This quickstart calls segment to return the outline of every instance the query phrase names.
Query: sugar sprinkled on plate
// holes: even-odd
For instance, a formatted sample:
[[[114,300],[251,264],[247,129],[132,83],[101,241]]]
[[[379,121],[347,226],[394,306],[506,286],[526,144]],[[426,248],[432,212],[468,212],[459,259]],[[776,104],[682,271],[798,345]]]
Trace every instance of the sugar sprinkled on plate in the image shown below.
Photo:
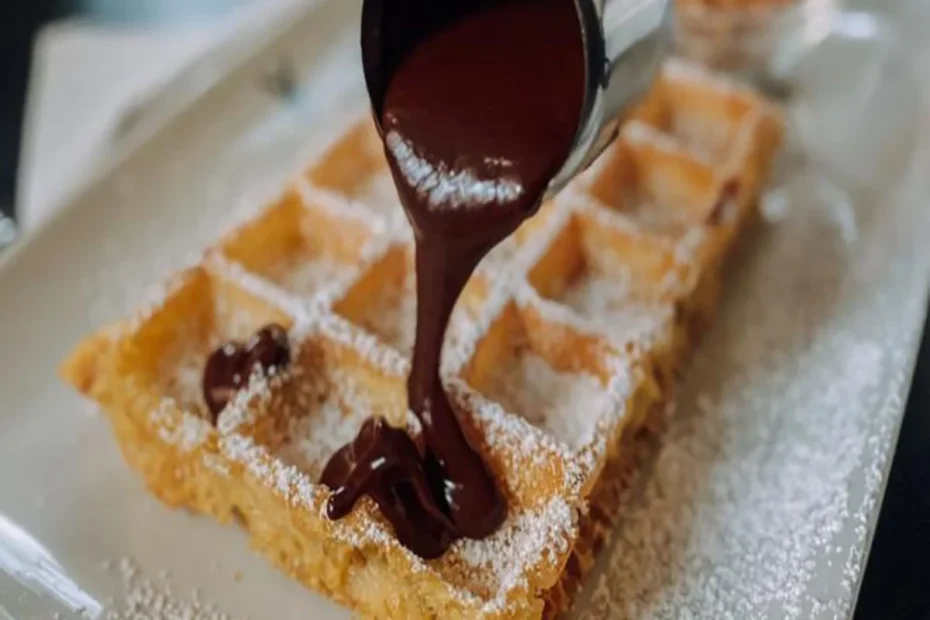
[[[156,579],[152,579],[141,572],[132,559],[123,556],[118,562],[108,561],[106,565],[108,570],[116,568],[121,579],[123,592],[119,605],[114,601],[107,610],[103,612],[102,620],[235,620],[232,616],[217,609],[212,603],[202,603],[199,591],[195,589],[187,596],[177,595],[169,581],[170,574],[162,569]]]
[[[875,295],[875,283],[889,291],[920,272],[918,264],[904,252],[894,261],[887,254],[878,272],[862,252],[850,253],[836,224],[823,213],[791,210],[768,248],[764,261],[779,264],[759,280],[756,267],[738,272],[721,318],[686,377],[678,408],[663,439],[663,447],[646,476],[624,498],[624,513],[580,603],[577,618],[681,618],[684,608],[695,618],[778,618],[846,617],[850,612],[865,556],[862,551],[881,486],[908,382],[914,343],[902,325],[918,325],[924,303],[919,295]],[[903,220],[881,218],[869,234],[879,249],[878,240],[905,238]],[[840,574],[841,580],[821,577]]]

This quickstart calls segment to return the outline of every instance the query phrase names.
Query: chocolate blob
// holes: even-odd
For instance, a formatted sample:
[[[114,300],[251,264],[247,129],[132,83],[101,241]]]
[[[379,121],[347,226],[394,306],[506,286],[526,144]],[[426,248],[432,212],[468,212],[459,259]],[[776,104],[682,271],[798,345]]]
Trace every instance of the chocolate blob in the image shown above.
[[[283,369],[290,364],[290,350],[286,331],[280,325],[272,324],[262,328],[252,335],[244,346],[237,342],[232,341],[221,346],[210,355],[205,365],[202,381],[202,388],[204,400],[215,424],[216,417],[235,396],[238,391],[247,386],[252,372],[257,366],[267,373]]]

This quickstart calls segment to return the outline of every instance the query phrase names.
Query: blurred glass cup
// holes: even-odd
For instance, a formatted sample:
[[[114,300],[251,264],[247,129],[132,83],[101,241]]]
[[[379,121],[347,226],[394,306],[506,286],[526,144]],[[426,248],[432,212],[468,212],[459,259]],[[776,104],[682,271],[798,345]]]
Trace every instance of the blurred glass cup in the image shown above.
[[[912,4],[923,4],[926,0],[906,0],[888,5],[876,0],[740,0],[725,2],[714,0],[676,0],[675,39],[677,54],[752,83],[784,101],[789,131],[786,152],[769,196],[778,204],[827,209],[840,224],[847,241],[854,240],[859,208],[875,204],[877,196],[895,187],[907,173],[918,145],[922,96],[915,58],[915,37],[905,36],[900,11]],[[850,10],[852,2],[869,10]]]
[[[736,2],[718,2],[710,0],[675,0],[675,14],[673,23],[676,51],[679,55],[694,60],[712,68],[732,73],[761,84],[774,84],[786,78],[804,55],[828,36],[831,26],[840,10],[840,0],[744,0]]]
[[[894,185],[908,168],[920,135],[922,94],[917,72],[914,43],[903,36],[894,23],[880,14],[862,11],[847,11],[837,15],[825,40],[801,60],[791,76],[792,96],[787,110],[796,141],[802,145],[807,155],[835,177],[837,183],[859,189],[883,190]]]

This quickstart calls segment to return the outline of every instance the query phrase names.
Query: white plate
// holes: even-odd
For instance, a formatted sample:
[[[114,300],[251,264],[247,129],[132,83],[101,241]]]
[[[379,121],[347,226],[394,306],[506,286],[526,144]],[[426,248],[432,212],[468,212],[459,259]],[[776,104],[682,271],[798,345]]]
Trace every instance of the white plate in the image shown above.
[[[125,608],[127,592],[153,601],[171,585],[176,609],[191,608],[192,593],[238,618],[345,618],[348,614],[275,572],[249,550],[241,531],[159,506],[122,462],[105,421],[55,377],[56,365],[83,334],[139,305],[149,284],[189,260],[233,220],[257,208],[364,104],[356,56],[358,3],[343,0],[304,10],[237,66],[201,76],[209,88],[117,160],[41,230],[2,258],[0,271],[0,617],[31,618],[101,616],[104,608]],[[926,295],[926,268],[918,234],[928,229],[922,175],[910,173],[898,192],[879,201],[862,195],[847,213],[829,208],[807,168],[794,171],[768,204],[781,217],[752,238],[733,273],[718,325],[698,351],[664,449],[627,504],[625,519],[578,605],[582,616],[733,617],[843,617],[853,604],[910,377]],[[283,102],[268,90],[268,74],[290,63],[309,86],[304,94]],[[126,557],[138,568],[128,585],[116,566]],[[170,616],[165,606],[139,618]]]

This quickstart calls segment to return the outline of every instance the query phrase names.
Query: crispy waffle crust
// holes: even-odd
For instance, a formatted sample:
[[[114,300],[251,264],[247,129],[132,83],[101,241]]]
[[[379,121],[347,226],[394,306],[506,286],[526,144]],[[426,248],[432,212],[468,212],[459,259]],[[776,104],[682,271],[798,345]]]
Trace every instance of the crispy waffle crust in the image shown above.
[[[199,264],[173,277],[160,300],[129,320],[85,339],[62,365],[63,377],[105,409],[127,462],[141,473],[149,490],[167,504],[242,523],[254,548],[291,577],[366,616],[382,618],[537,618],[564,610],[620,510],[620,493],[634,472],[642,446],[656,443],[661,413],[688,348],[712,318],[718,295],[721,268],[733,244],[754,216],[756,201],[782,134],[778,113],[755,94],[677,62],[669,63],[650,96],[624,125],[616,142],[587,172],[484,260],[463,294],[447,334],[442,372],[466,433],[492,469],[509,501],[508,519],[488,540],[460,540],[440,559],[425,562],[400,545],[372,502],[365,498],[346,519],[331,522],[323,514],[329,491],[317,482],[326,459],[374,413],[417,436],[418,424],[406,408],[405,386],[415,319],[411,234],[393,190],[371,121],[359,121],[271,206],[221,240]],[[288,328],[293,360],[286,372],[273,376],[256,375],[212,424],[201,395],[201,374],[208,353],[231,338],[240,340],[272,321]]]

